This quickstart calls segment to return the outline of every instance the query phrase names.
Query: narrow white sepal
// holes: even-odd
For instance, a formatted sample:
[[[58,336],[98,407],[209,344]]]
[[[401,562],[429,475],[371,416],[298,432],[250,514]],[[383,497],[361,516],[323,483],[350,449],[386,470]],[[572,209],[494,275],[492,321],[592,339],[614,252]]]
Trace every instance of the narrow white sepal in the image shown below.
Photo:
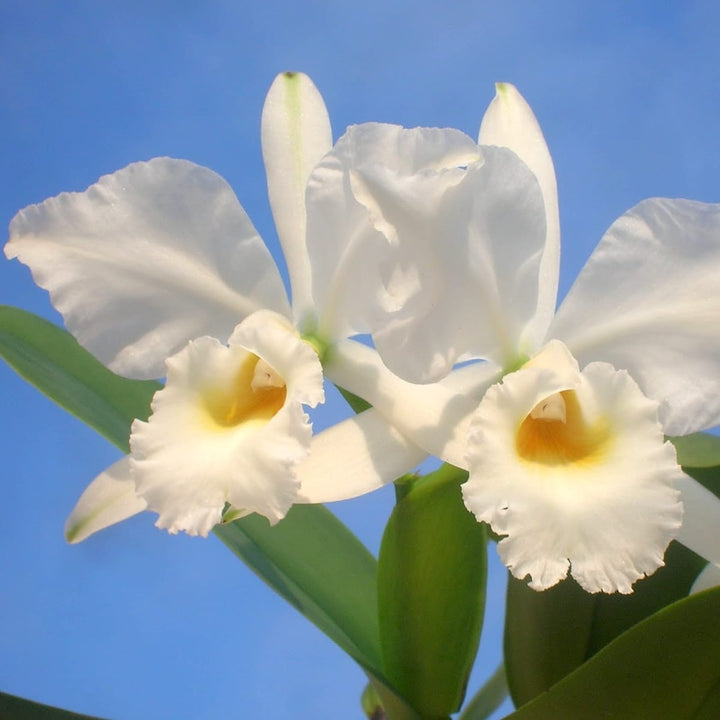
[[[125,456],[94,479],[82,494],[67,520],[65,527],[65,537],[69,543],[78,543],[94,533],[128,518],[146,509],[147,503],[135,494],[135,486],[131,476],[129,461],[129,456]]]
[[[303,73],[285,72],[276,77],[267,95],[262,113],[261,130],[263,155],[266,171],[269,198],[278,234],[287,264],[291,282],[293,307],[298,321],[313,307],[312,300],[310,269],[306,244],[306,204],[305,195],[308,178],[313,168],[332,147],[332,132],[328,113],[322,97],[310,78]]]
[[[540,126],[531,108],[515,87],[508,83],[496,83],[496,96],[488,107],[481,124],[478,141],[480,145],[494,145],[506,147],[516,153],[527,165],[537,178],[543,195],[546,218],[546,240],[539,272],[539,286],[536,316],[527,329],[527,342],[536,347],[542,340],[555,311],[559,276],[560,246],[560,226],[557,184],[553,161]]]
[[[694,594],[705,590],[720,586],[720,567],[710,562],[697,577],[690,590],[690,594]]]
[[[313,437],[309,455],[297,467],[297,476],[301,484],[297,502],[322,503],[350,499],[377,489],[412,470],[427,457],[427,453],[409,441],[388,423],[376,409],[371,409],[325,430]]]
[[[156,157],[151,161],[135,163],[102,179],[82,193],[65,193],[20,211],[12,221],[5,254],[30,266],[36,283],[50,292],[52,302],[77,340],[116,373],[135,378],[157,378],[163,376],[165,359],[185,345],[188,340],[207,334],[224,341],[243,318],[262,307],[289,315],[289,307],[281,277],[270,254],[229,185],[215,172],[187,161]]]
[[[486,389],[501,376],[499,370],[490,363],[478,363],[457,369],[437,383],[429,384],[410,383],[394,375],[384,364],[375,350],[354,340],[345,340],[335,345],[325,365],[326,376],[339,386],[367,400],[385,419],[408,439],[428,453],[459,467],[467,468],[467,434],[471,417]]]
[[[678,541],[693,551],[716,565],[720,565],[720,499],[715,495],[691,477],[684,474],[678,484],[684,508],[684,516],[683,523],[678,535]]]

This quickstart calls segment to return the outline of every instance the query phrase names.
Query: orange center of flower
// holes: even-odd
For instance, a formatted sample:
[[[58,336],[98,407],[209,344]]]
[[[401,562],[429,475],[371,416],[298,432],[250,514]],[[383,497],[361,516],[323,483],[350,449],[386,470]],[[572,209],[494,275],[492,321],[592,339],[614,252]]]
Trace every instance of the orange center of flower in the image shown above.
[[[610,433],[606,422],[600,419],[591,424],[586,422],[574,391],[568,390],[553,395],[540,402],[524,419],[518,429],[516,436],[516,449],[519,456],[526,461],[548,465],[559,465],[573,463],[592,463],[600,459],[610,440]]]
[[[281,409],[285,402],[287,390],[284,380],[270,365],[256,355],[250,354],[240,366],[230,387],[215,388],[205,394],[206,407],[214,422],[223,427],[232,427],[253,421],[267,422]]]

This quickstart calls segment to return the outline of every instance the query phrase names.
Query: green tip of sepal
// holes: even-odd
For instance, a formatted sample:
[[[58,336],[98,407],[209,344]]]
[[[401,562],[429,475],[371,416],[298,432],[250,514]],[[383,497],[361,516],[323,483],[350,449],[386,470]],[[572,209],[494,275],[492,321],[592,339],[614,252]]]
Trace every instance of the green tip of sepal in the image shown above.
[[[368,720],[381,720],[386,717],[385,711],[379,697],[377,692],[372,684],[368,683],[365,688],[361,696],[361,705],[364,713]]]
[[[70,526],[66,526],[64,532],[65,540],[70,544],[78,544],[83,538],[81,535],[81,531],[83,523],[77,523]]]

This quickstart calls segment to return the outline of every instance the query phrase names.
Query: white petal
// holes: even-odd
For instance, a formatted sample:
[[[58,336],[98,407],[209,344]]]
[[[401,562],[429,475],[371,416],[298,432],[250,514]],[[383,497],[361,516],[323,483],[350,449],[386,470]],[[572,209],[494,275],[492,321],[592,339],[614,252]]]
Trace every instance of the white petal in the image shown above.
[[[297,466],[297,477],[302,482],[297,502],[322,503],[353,498],[375,490],[409,472],[427,457],[427,453],[409,441],[396,430],[373,408],[321,432],[312,439],[310,455]]]
[[[371,277],[364,302],[376,316],[368,315],[375,345],[392,371],[412,382],[429,382],[444,376],[460,358],[477,357],[489,358],[501,365],[514,364],[519,353],[527,352],[521,340],[536,311],[539,261],[545,243],[544,206],[537,181],[525,164],[506,148],[487,147],[479,157],[476,146],[474,159],[467,149],[462,160],[451,154],[441,169],[423,166],[398,169],[393,165],[374,164],[355,168],[351,178],[354,195],[367,207],[376,228],[387,238],[387,251],[377,261],[380,273],[362,268],[361,278]],[[455,137],[450,131],[398,130],[396,145],[424,156],[426,144],[437,144],[434,133]]]
[[[516,153],[528,166],[538,180],[544,200],[546,220],[546,240],[539,271],[540,275],[536,316],[526,330],[528,340],[533,344],[540,343],[555,312],[559,274],[560,246],[560,228],[557,185],[553,162],[540,126],[530,107],[514,86],[507,83],[497,83],[495,97],[486,111],[481,124],[478,141],[480,145],[494,145],[506,147]]]
[[[241,319],[261,307],[289,312],[282,281],[272,259],[230,187],[220,176],[205,168],[180,160],[157,158],[148,162],[136,163],[103,178],[83,193],[65,193],[20,211],[12,221],[5,254],[30,266],[36,283],[50,291],[52,301],[79,342],[113,370],[129,377],[152,378],[163,376],[165,359],[191,339],[207,333],[224,340]]]
[[[204,536],[220,521],[225,502],[242,511],[262,514],[273,523],[282,518],[296,498],[299,485],[294,468],[310,449],[311,427],[302,405],[322,401],[322,371],[315,351],[298,337],[286,319],[267,310],[250,315],[232,334],[229,347],[208,336],[192,342],[167,362],[167,385],[154,396],[149,422],[134,421],[131,434],[132,470],[138,494],[147,501],[149,509],[159,513],[157,526]],[[271,380],[264,386],[256,371],[261,362],[271,367]],[[276,381],[277,376],[286,382],[284,387]]]
[[[134,483],[130,472],[129,455],[115,463],[93,480],[83,493],[66,521],[65,536],[68,542],[76,544],[96,532],[130,517],[146,509],[147,503],[136,495]]]
[[[457,131],[432,129],[405,130],[397,126],[370,123],[351,127],[311,174],[308,186],[308,247],[312,266],[315,303],[320,315],[320,332],[333,339],[360,332],[367,332],[386,320],[387,313],[404,304],[417,289],[419,278],[414,275],[414,268],[403,268],[389,255],[391,239],[384,234],[385,227],[376,227],[374,210],[366,206],[362,179],[375,173],[390,175],[397,184],[416,174],[428,174],[435,177],[457,174],[457,167],[478,159],[477,147],[470,138]]]
[[[310,269],[305,241],[306,227],[305,192],[310,171],[332,147],[332,135],[329,117],[322,97],[310,78],[302,73],[286,72],[277,76],[268,93],[262,113],[262,144],[270,202],[277,230],[290,275],[294,309],[298,318],[312,307]]]
[[[720,567],[711,563],[705,567],[705,568],[697,577],[690,590],[690,594],[692,594],[716,587],[720,585]]]
[[[592,363],[580,373],[571,361],[550,368],[541,363],[505,376],[502,383],[489,388],[474,418],[469,439],[470,478],[462,488],[466,504],[479,520],[487,521],[498,534],[505,536],[497,546],[502,559],[516,577],[531,576],[530,586],[541,591],[564,579],[568,571],[588,592],[632,592],[632,583],[662,566],[665,548],[677,533],[683,513],[674,484],[681,476],[671,443],[665,443],[657,417],[657,404],[645,398],[628,374],[603,363]],[[567,423],[530,418],[531,412],[545,399],[559,394],[567,404]]]
[[[685,200],[652,199],[644,201],[617,220],[603,238],[570,291],[549,331],[549,336],[563,339],[581,364],[594,360],[604,360],[619,368],[627,369],[647,395],[661,402],[660,419],[668,435],[683,435],[720,424],[720,254],[720,206]]]
[[[401,379],[388,370],[375,350],[355,341],[349,340],[337,344],[326,359],[325,374],[336,384],[365,399],[393,426],[407,438],[428,453],[459,467],[467,467],[466,454],[467,433],[471,417],[487,387],[499,379],[499,369],[488,363],[469,365],[454,371],[440,382],[432,384],[413,384]]]
[[[720,565],[720,499],[692,478],[684,474],[678,485],[684,507],[684,520],[677,539],[687,547],[716,565]]]

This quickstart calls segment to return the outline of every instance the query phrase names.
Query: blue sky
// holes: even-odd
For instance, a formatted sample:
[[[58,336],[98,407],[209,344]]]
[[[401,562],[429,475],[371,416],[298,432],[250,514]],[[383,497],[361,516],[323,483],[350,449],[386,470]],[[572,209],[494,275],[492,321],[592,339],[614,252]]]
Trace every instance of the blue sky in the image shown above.
[[[716,39],[720,8],[713,0],[664,3],[611,0],[601,3],[512,1],[402,2],[192,2],[188,0],[114,3],[3,0],[0,7],[0,219],[7,224],[18,209],[65,190],[83,190],[101,176],[133,161],[163,155],[186,158],[219,171],[230,183],[274,254],[278,249],[267,201],[260,150],[259,119],[265,93],[276,73],[289,69],[308,72],[325,96],[337,138],[348,124],[368,120],[456,127],[474,136],[496,80],[514,82],[535,109],[554,157],[559,184],[563,246],[561,293],[565,291],[604,231],[616,217],[646,196],[668,196],[720,202],[720,59]],[[359,669],[295,611],[269,591],[217,541],[170,536],[154,528],[151,515],[142,515],[72,548],[62,540],[63,521],[87,482],[118,457],[113,447],[39,395],[2,364],[0,374],[3,517],[0,544],[0,689],[83,712],[113,718],[200,719],[224,716],[275,718],[361,718],[358,699],[364,683]],[[386,491],[333,507],[374,551],[393,500]],[[24,266],[0,261],[0,303],[20,306],[59,322],[44,292],[34,286]],[[494,567],[491,609],[473,687],[499,658],[503,572]],[[318,419],[320,425],[333,419],[332,408]]]

